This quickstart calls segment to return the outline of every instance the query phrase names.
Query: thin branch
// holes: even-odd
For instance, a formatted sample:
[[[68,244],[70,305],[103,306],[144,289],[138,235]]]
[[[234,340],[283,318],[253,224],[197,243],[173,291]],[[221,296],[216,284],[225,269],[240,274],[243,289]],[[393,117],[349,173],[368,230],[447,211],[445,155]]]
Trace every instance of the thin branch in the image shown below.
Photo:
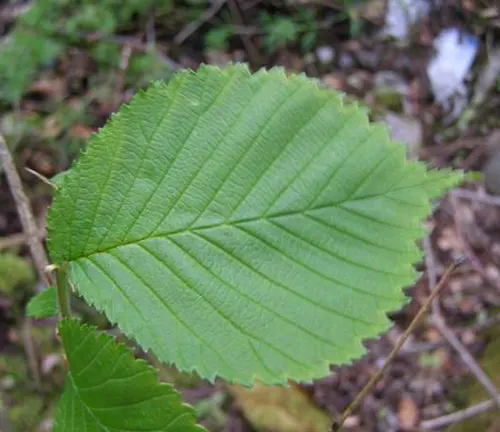
[[[39,231],[32,213],[29,201],[24,192],[21,180],[14,163],[12,156],[2,135],[0,133],[0,160],[4,168],[9,186],[14,199],[19,216],[30,250],[36,268],[42,282],[48,287],[51,282],[50,276],[45,271],[49,263],[44,247],[41,242],[39,236]]]
[[[246,35],[240,35],[240,37],[246,50],[248,55],[249,61],[252,65],[255,68],[261,65],[261,59],[258,51],[252,41],[250,36]],[[238,0],[228,0],[228,6],[230,10],[231,15],[236,25],[241,27],[245,25],[243,18],[238,5]]]
[[[466,348],[459,340],[455,334],[448,328],[442,315],[438,299],[436,297],[432,303],[432,312],[431,316],[433,324],[443,337],[460,356],[463,361],[485,389],[493,398],[500,407],[500,395],[494,385],[486,374],[472,356]],[[429,237],[424,238],[424,247],[426,259],[427,272],[429,281],[429,290],[434,293],[437,279],[437,269]]]
[[[35,345],[32,336],[32,319],[29,317],[24,318],[21,330],[21,338],[30,369],[32,373],[35,385],[37,390],[41,390],[41,377],[39,369],[39,362],[37,356]]]
[[[433,341],[429,342],[416,343],[411,345],[407,348],[403,347],[398,355],[400,356],[413,355],[430,351],[433,351],[443,346],[445,342],[441,341]]]
[[[115,78],[115,85],[114,104],[117,109],[122,103],[122,94],[124,87],[125,79],[125,75],[127,70],[129,66],[130,58],[132,54],[132,48],[129,44],[124,44],[121,49],[121,53],[118,71]]]
[[[463,361],[485,389],[492,397],[496,402],[500,408],[500,394],[490,379],[482,369],[470,353],[454,334],[447,326],[443,318],[438,315],[433,313],[432,322],[437,329],[460,356]]]
[[[206,22],[210,20],[222,7],[226,2],[228,0],[215,0],[213,4],[202,13],[198,19],[189,23],[176,35],[174,39],[174,43],[180,45],[187,39],[200,27]]]
[[[24,169],[31,174],[44,183],[50,186],[55,189],[56,189],[56,187],[54,183],[53,183],[46,177],[34,170],[28,167],[25,167]]]
[[[157,58],[161,61],[169,68],[174,72],[180,70],[183,66],[179,63],[178,63],[168,56],[162,53],[159,49],[155,49],[155,54]],[[142,50],[146,52],[146,49]]]
[[[19,246],[25,243],[26,243],[26,236],[23,232],[18,234],[14,234],[7,237],[1,238],[0,239],[0,252],[1,250],[9,248]]]
[[[440,429],[446,426],[454,424],[475,416],[483,413],[491,409],[497,404],[492,400],[488,400],[479,403],[468,408],[451,414],[446,415],[430,420],[423,421],[420,425],[420,430],[427,430]]]
[[[98,33],[93,33],[87,34],[83,33],[74,35],[60,29],[53,31],[40,32],[40,29],[32,27],[30,28],[36,35],[41,33],[45,36],[47,36],[60,39],[70,45],[80,46],[82,43],[87,44],[94,44],[100,42],[108,42],[123,46],[124,45],[128,45],[135,51],[146,53],[153,52],[157,58],[173,71],[176,71],[182,69],[182,65],[176,62],[176,61],[164,54],[157,48],[151,51],[151,43],[146,44],[142,43],[132,36],[114,35],[105,35]]]
[[[466,199],[496,206],[500,206],[500,196],[489,195],[485,193],[483,194],[478,192],[465,189],[456,189],[451,192],[452,195],[456,197]]]
[[[3,392],[0,392],[0,431],[3,432],[12,432],[13,430],[8,414],[8,412],[5,408],[7,407]]]
[[[453,218],[455,225],[457,236],[461,244],[464,253],[467,257],[470,262],[472,267],[487,281],[498,290],[500,291],[500,282],[493,277],[486,271],[481,262],[467,242],[464,232],[461,214],[458,210],[458,203],[457,198],[454,194],[450,194],[450,203],[453,209]]]
[[[247,36],[261,36],[266,34],[266,31],[264,29],[253,26],[239,25],[234,24],[231,28],[233,34],[240,36],[246,35]],[[333,18],[329,18],[319,22],[315,25],[317,29],[326,29],[331,28],[331,26],[335,24],[341,20]],[[299,26],[298,29],[299,33],[305,32]]]
[[[90,43],[94,43],[102,41],[113,43],[120,45],[127,45],[136,51],[145,53],[152,52],[152,43],[143,44],[134,37],[114,35],[109,36],[105,35],[91,35],[83,34],[78,36],[84,41]],[[173,71],[176,71],[182,69],[182,65],[163,53],[157,48],[155,47],[153,51],[157,58]]]
[[[252,9],[264,0],[246,0],[242,6],[241,8],[243,12],[244,11]]]
[[[14,163],[12,156],[2,135],[0,133],[0,161],[4,169],[10,189],[14,199],[19,216],[30,250],[33,260],[41,281],[48,287],[51,282],[51,278],[46,271],[49,263],[44,247],[39,238],[39,231],[32,213],[29,201],[24,192],[21,180]],[[29,365],[37,388],[40,388],[40,374],[33,341],[31,337],[30,329],[32,320],[27,316],[23,326],[23,340]]]
[[[354,400],[344,411],[339,421],[334,423],[332,427],[332,431],[339,431],[346,420],[351,414],[361,403],[364,398],[372,389],[375,384],[381,377],[395,358],[410,335],[420,323],[427,312],[432,302],[440,293],[447,283],[449,277],[456,268],[462,264],[463,260],[457,260],[449,266],[438,285],[432,292],[426,301],[421,307],[415,317],[399,339],[386,359],[382,367],[373,375],[365,386],[358,394]]]
[[[154,10],[154,9],[150,11],[146,25],[145,34],[146,40],[146,44],[149,48],[153,47],[156,42],[155,18]]]
[[[314,0],[310,3],[315,4],[331,9],[340,13],[346,13],[346,6],[343,4],[336,4],[330,0]],[[359,17],[366,21],[378,26],[382,25],[384,23],[380,20],[374,19],[361,14]],[[350,12],[352,15],[352,11],[356,8],[353,8]]]

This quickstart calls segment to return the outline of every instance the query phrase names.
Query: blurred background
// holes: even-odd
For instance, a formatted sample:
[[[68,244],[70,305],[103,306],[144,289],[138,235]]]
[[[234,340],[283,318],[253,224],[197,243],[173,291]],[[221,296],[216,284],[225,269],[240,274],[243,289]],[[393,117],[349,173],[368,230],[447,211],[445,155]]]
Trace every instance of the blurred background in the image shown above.
[[[281,388],[257,387],[251,391],[219,382],[214,385],[160,364],[155,358],[136,349],[136,353],[156,365],[162,380],[173,383],[196,409],[201,422],[211,431],[246,432],[325,432],[382,363],[435,284],[435,280],[452,260],[464,255],[470,260],[453,275],[445,292],[364,403],[346,420],[346,431],[500,431],[499,397],[500,373],[500,3],[496,0],[113,0],[94,1],[76,0],[0,1],[0,130],[12,151],[39,225],[40,238],[45,237],[45,220],[53,189],[25,168],[50,178],[69,167],[89,138],[134,93],[156,79],[168,80],[180,68],[197,68],[200,63],[222,65],[232,62],[248,62],[253,70],[279,65],[291,72],[302,72],[366,105],[373,120],[387,123],[394,138],[406,144],[409,157],[426,161],[430,166],[462,168],[467,171],[467,182],[447,196],[427,224],[432,233],[421,245],[428,257],[419,267],[423,278],[407,290],[413,301],[391,317],[396,325],[387,335],[367,343],[369,354],[349,367],[333,368],[329,377],[311,384]],[[51,431],[54,409],[64,381],[65,367],[53,320],[33,321],[25,318],[26,301],[43,287],[37,278],[14,203],[0,165],[0,432]],[[103,316],[75,298],[74,309],[80,317],[123,339]],[[472,407],[474,414],[467,417],[462,410]]]

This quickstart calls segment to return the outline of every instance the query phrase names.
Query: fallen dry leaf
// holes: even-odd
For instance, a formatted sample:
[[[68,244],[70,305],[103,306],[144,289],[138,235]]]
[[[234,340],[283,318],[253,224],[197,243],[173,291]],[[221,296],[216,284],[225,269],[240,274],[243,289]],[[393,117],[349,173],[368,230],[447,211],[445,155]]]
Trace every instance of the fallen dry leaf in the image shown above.
[[[442,230],[440,237],[437,240],[437,244],[439,248],[443,251],[452,251],[457,252],[463,254],[463,247],[460,241],[454,228],[450,227],[447,227]]]
[[[414,401],[409,396],[403,396],[399,403],[398,410],[398,416],[400,425],[403,430],[408,431],[414,429],[418,423],[419,419],[419,411]]]
[[[48,98],[51,98],[57,100],[62,100],[66,93],[66,86],[67,84],[65,80],[61,78],[42,78],[31,85],[29,90],[34,93],[38,93],[43,95]]]
[[[338,90],[342,91],[345,90],[346,85],[345,78],[342,74],[338,74],[332,73],[333,74],[328,74],[322,77],[322,82],[328,87]]]
[[[61,134],[62,130],[62,128],[57,119],[56,116],[52,116],[47,118],[44,122],[43,127],[41,130],[40,134],[43,138],[50,139],[55,138]]]
[[[76,123],[71,129],[70,132],[73,137],[78,138],[84,140],[88,140],[93,133],[96,132],[96,129],[85,125],[80,123]]]
[[[318,408],[301,388],[293,384],[288,387],[265,386],[257,383],[251,390],[237,385],[229,385],[229,390],[234,398],[237,405],[242,411],[244,415],[256,430],[270,432],[327,432],[332,422],[328,415]]]

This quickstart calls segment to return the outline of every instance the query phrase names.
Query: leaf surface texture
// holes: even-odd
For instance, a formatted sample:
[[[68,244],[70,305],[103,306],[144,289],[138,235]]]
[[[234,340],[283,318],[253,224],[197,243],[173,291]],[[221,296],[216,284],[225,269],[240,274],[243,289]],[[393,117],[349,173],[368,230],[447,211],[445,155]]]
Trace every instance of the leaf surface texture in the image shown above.
[[[316,82],[303,76],[286,76],[281,68],[250,74],[246,67],[238,65],[222,69],[207,66],[178,73],[168,85],[156,83],[133,99],[91,140],[87,152],[62,180],[49,216],[50,250],[55,263],[69,262],[70,277],[86,300],[100,309],[146,349],[153,349],[160,359],[212,379],[216,376],[249,385],[256,377],[267,383],[283,383],[289,378],[306,381],[329,374],[329,364],[343,364],[363,354],[362,340],[378,335],[390,326],[385,313],[400,308],[406,300],[401,288],[413,283],[417,275],[412,266],[421,257],[415,242],[423,233],[421,222],[430,212],[429,199],[457,182],[459,174],[433,174],[420,164],[406,161],[404,145],[390,142],[384,126],[370,125],[365,111],[356,105],[345,105],[335,92],[318,88]]]

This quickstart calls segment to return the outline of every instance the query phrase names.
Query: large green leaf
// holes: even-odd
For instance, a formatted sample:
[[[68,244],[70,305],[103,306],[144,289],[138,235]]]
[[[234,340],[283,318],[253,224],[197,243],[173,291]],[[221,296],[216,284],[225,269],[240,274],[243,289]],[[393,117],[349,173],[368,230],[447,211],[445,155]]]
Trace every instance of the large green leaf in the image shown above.
[[[415,242],[423,233],[421,221],[430,212],[429,199],[458,181],[459,174],[428,173],[424,165],[406,161],[404,146],[390,142],[384,127],[370,124],[364,110],[355,105],[344,105],[336,92],[318,89],[316,82],[303,76],[286,76],[281,68],[250,74],[245,66],[232,66],[222,70],[213,67],[181,72],[167,85],[157,82],[126,106],[91,141],[87,152],[63,179],[49,216],[50,251],[55,263],[69,262],[70,278],[88,302],[105,311],[110,320],[165,362],[173,362],[182,370],[196,370],[205,378],[218,376],[248,384],[256,377],[268,383],[282,383],[288,378],[308,380],[328,374],[330,363],[341,364],[363,355],[362,340],[379,334],[390,326],[385,313],[400,308],[406,300],[401,288],[412,284],[417,276],[412,266],[421,256]]]
[[[115,344],[111,336],[104,334],[98,335],[95,328],[83,325],[74,320],[64,320],[59,325],[59,331],[67,356],[70,370],[66,378],[64,392],[59,403],[56,419],[55,432],[204,432],[203,428],[195,424],[195,413],[193,409],[181,403],[178,392],[167,383],[158,383],[155,371],[144,360],[135,360],[132,354],[124,344]]]

